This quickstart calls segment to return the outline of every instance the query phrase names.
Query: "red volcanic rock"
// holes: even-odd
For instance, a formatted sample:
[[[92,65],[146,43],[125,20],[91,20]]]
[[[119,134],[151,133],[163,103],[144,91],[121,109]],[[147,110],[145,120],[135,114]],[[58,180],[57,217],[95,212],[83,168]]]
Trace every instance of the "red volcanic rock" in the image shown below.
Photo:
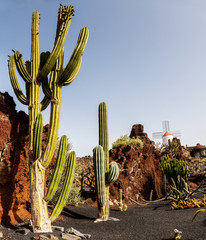
[[[118,189],[123,187],[123,196],[125,201],[129,202],[130,197],[135,200],[137,195],[149,201],[151,190],[153,190],[153,199],[159,198],[163,196],[164,192],[164,183],[162,175],[159,166],[159,161],[161,156],[159,152],[155,150],[153,144],[149,143],[150,141],[148,137],[144,134],[143,142],[144,144],[143,150],[135,146],[122,146],[122,147],[110,150],[110,161],[115,161],[119,164],[120,173],[117,181],[112,184],[110,188],[111,199],[117,199],[118,195]]]
[[[148,137],[147,133],[144,133],[144,126],[141,124],[134,124],[132,127],[131,133],[130,134],[130,138],[138,138],[142,140],[144,142],[148,144],[154,144],[153,141],[151,141]]]
[[[18,112],[15,109],[15,104],[12,97],[10,97],[8,93],[0,93],[0,222],[9,222],[14,224],[20,222],[30,219],[30,192],[29,169],[28,142],[28,125],[29,119],[27,114],[22,111]],[[44,127],[43,136],[43,149],[45,146],[46,137],[48,134],[48,125]]]
[[[22,221],[30,217],[29,208],[29,180],[28,157],[28,117],[23,111],[17,112],[15,109],[15,104],[12,97],[10,97],[8,93],[0,94],[0,162],[0,167],[1,171],[0,178],[0,222],[9,222],[14,223]]]

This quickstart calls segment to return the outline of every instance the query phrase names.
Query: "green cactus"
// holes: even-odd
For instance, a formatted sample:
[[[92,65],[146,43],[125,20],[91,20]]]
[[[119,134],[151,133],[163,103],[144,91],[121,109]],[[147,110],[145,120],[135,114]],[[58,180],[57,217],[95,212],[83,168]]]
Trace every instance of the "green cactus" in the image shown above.
[[[109,172],[107,176],[106,177],[107,182],[110,183],[115,182],[117,179],[119,175],[119,168],[117,163],[115,162],[111,162],[109,165]]]
[[[34,126],[34,130],[33,128],[34,133],[33,138],[34,136],[33,143],[33,158],[34,160],[38,159],[41,155],[42,138],[43,126],[43,119],[42,114],[39,114],[36,119]]]
[[[170,186],[174,187],[175,188],[181,192],[185,186],[188,179],[188,173],[189,169],[185,161],[183,160],[172,159],[168,156],[170,155],[165,155],[161,157],[160,168],[161,171],[163,176],[165,176]]]
[[[98,145],[93,150],[93,159],[95,175],[95,181],[97,197],[98,204],[100,207],[104,206],[105,202],[105,171],[104,152],[102,146]]]
[[[107,221],[109,217],[109,185],[110,183],[115,181],[118,177],[119,173],[118,165],[117,164],[113,162],[109,164],[109,147],[108,124],[108,116],[106,103],[103,102],[99,104],[99,112],[98,110],[99,118],[99,146],[95,147],[93,151],[94,166],[95,176],[96,189],[97,195],[98,207],[99,215],[99,219],[104,220],[102,221]]]
[[[69,154],[68,161],[67,170],[66,175],[61,193],[60,194],[56,204],[50,217],[50,221],[53,222],[58,216],[61,212],[66,203],[71,187],[73,180],[73,178],[75,170],[76,157],[76,153],[73,151]]]
[[[56,191],[61,178],[62,173],[64,168],[67,152],[67,138],[65,134],[63,137],[62,135],[60,142],[57,156],[56,165],[55,169],[52,176],[52,180],[49,185],[48,189],[47,194],[44,199],[46,200],[44,201],[50,201],[55,193]]]
[[[53,157],[57,141],[60,117],[61,95],[62,87],[71,84],[79,72],[82,61],[82,55],[86,45],[89,33],[88,28],[85,27],[81,29],[76,46],[68,63],[65,68],[63,67],[64,45],[73,14],[73,6],[60,6],[58,16],[56,34],[53,50],[50,52],[39,53],[39,15],[38,11],[34,11],[32,15],[31,44],[31,60],[24,63],[21,53],[18,51],[14,51],[14,55],[10,56],[8,65],[10,78],[15,94],[20,102],[28,106],[29,116],[29,149],[30,173],[31,183],[30,187],[31,195],[31,209],[33,232],[51,232],[51,219],[49,219],[44,193],[45,185],[45,170],[49,165]],[[47,108],[51,103],[50,120],[50,125],[48,137],[45,150],[41,152],[42,120],[41,111]],[[24,94],[19,85],[16,73],[16,68],[25,83],[26,94]],[[40,99],[41,85],[44,95],[41,101]],[[65,187],[66,194],[69,190]],[[60,158],[64,155],[62,151]],[[61,208],[63,202],[61,200]],[[61,170],[57,175],[60,175]],[[46,196],[48,199],[51,197]],[[56,162],[61,161],[60,159]]]
[[[122,199],[122,190],[120,187],[119,192],[119,210],[122,211],[126,211],[127,209],[127,205],[125,204],[123,204]]]

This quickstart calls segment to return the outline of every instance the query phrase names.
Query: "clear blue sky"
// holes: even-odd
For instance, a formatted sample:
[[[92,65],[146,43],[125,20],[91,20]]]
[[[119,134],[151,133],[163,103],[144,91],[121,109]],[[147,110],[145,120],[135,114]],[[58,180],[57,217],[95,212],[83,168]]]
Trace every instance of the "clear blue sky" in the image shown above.
[[[59,4],[74,6],[75,12],[65,46],[65,65],[68,60],[76,43],[80,29],[86,25],[90,31],[90,36],[83,57],[83,63],[79,75],[73,83],[63,89],[60,130],[59,135],[67,134],[78,156],[92,155],[92,150],[98,143],[98,104],[104,100],[108,105],[109,123],[110,145],[121,135],[130,134],[132,124],[143,123],[145,132],[152,138],[152,132],[162,131],[162,120],[169,120],[171,130],[181,130],[181,141],[183,145],[196,145],[196,143],[206,144],[206,25],[206,0],[175,0],[171,1],[159,0],[106,0],[102,1],[88,0],[63,1],[58,0],[7,0],[0,3],[0,25],[1,29],[0,46],[0,92],[7,91],[14,99],[17,105],[17,110],[23,110],[27,113],[27,108],[17,101],[10,83],[7,66],[8,55],[12,54],[11,49],[19,50],[23,55],[24,60],[30,59],[31,31],[31,18],[33,10],[38,10],[41,16],[40,23],[40,51],[52,50],[56,28],[57,15]],[[44,114],[44,124],[49,122],[49,109]],[[19,83],[24,81],[20,78]]]

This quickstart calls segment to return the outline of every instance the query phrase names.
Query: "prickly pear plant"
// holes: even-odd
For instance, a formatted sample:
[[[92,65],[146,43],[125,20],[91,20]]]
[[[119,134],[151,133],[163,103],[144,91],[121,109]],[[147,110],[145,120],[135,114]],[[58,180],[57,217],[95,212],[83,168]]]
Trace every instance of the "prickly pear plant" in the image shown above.
[[[63,67],[64,45],[73,14],[73,6],[60,6],[58,16],[56,35],[53,50],[50,52],[39,53],[39,13],[34,11],[32,17],[32,23],[31,56],[31,60],[24,63],[21,53],[13,50],[14,54],[10,56],[8,65],[11,82],[15,93],[19,101],[28,106],[29,118],[29,154],[30,178],[31,182],[30,186],[31,198],[31,211],[33,232],[51,232],[51,223],[60,212],[65,202],[66,197],[68,194],[74,169],[75,157],[75,153],[72,152],[68,160],[69,164],[68,171],[63,189],[56,207],[50,218],[48,216],[48,212],[46,203],[52,196],[57,186],[65,160],[63,156],[65,152],[64,146],[65,138],[64,136],[59,151],[59,155],[57,159],[56,171],[54,177],[56,181],[52,183],[45,197],[45,171],[54,156],[55,147],[57,142],[58,132],[60,117],[61,95],[62,87],[71,84],[78,75],[82,61],[82,55],[86,45],[89,33],[88,28],[85,27],[81,29],[77,43],[70,59],[65,68]],[[50,117],[50,127],[46,147],[44,152],[42,152],[41,143],[42,130],[43,126],[41,112],[49,106],[51,104]],[[25,82],[26,95],[24,94],[19,85],[16,74],[16,69]],[[44,96],[40,101],[40,95],[41,85]]]
[[[107,221],[109,217],[109,184],[117,180],[119,174],[119,170],[118,166],[116,162],[111,162],[109,165],[109,147],[108,124],[108,116],[106,103],[102,102],[99,106],[99,145],[94,148],[93,151],[93,156],[95,176],[96,189],[98,206],[98,211],[99,215],[97,221],[101,220],[102,221]]]

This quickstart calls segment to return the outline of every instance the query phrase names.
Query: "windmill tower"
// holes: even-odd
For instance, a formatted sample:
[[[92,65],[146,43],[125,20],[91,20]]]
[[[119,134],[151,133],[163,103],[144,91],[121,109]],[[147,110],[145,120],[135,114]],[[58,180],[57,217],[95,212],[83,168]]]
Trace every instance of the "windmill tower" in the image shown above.
[[[181,132],[179,131],[170,131],[169,122],[170,121],[166,120],[162,122],[162,126],[163,132],[155,132],[152,134],[152,138],[154,139],[158,139],[162,138],[162,141],[163,145],[168,145],[169,143],[169,139],[171,142],[174,137],[179,137],[181,136]]]

